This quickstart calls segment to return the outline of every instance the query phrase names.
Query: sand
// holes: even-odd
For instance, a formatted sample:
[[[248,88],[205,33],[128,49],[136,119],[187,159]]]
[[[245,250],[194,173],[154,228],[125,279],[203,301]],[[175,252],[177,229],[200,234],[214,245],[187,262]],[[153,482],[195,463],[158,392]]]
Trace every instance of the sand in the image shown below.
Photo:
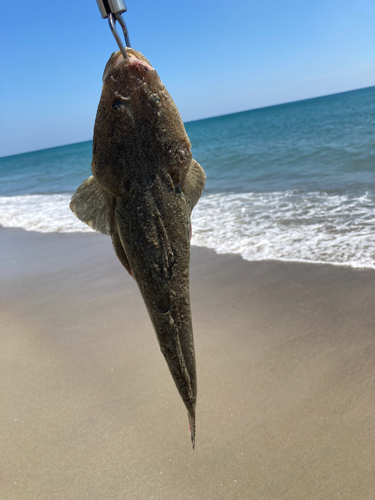
[[[197,440],[195,452],[191,448],[186,412],[161,354],[145,308],[135,283],[116,259],[108,237],[95,234],[42,234],[13,229],[0,229],[0,303],[1,411],[0,498],[6,500],[144,500],[221,500],[242,499],[262,500],[375,499],[375,271],[331,266],[273,262],[247,262],[235,255],[217,255],[211,250],[192,247],[191,294],[198,373]]]

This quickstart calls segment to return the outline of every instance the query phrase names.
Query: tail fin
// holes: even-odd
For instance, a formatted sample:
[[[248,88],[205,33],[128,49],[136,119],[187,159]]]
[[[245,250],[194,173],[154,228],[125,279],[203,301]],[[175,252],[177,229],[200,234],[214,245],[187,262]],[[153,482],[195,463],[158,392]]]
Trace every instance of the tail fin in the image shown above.
[[[195,448],[195,412],[189,412],[188,410],[189,429],[190,429],[192,445],[193,451]]]

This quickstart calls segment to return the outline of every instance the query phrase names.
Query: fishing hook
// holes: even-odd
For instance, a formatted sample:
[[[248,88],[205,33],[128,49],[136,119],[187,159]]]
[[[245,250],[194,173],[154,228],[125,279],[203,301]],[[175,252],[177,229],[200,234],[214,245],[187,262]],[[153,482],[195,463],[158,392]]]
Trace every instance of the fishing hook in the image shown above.
[[[126,50],[118,33],[116,27],[116,20],[120,25],[124,34],[125,44],[127,47],[131,47],[130,40],[126,24],[121,14],[127,10],[124,0],[97,0],[97,2],[102,18],[108,18],[109,26],[122,54],[125,60],[128,56],[127,55]]]

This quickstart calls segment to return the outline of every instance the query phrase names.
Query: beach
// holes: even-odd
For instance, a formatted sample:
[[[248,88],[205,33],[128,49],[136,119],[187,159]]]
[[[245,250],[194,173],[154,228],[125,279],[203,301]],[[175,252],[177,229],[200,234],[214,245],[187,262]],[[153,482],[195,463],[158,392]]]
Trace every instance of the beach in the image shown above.
[[[230,254],[217,255],[213,250],[192,247],[191,270],[191,296],[198,377],[197,428],[196,450],[191,449],[187,415],[164,360],[136,284],[119,263],[111,247],[110,238],[94,233],[40,233],[0,227],[1,309],[1,384],[2,392],[1,447],[1,498],[5,500],[235,499],[276,500],[324,499],[373,500],[375,488],[375,306],[375,271],[338,266],[269,261],[251,262]]]

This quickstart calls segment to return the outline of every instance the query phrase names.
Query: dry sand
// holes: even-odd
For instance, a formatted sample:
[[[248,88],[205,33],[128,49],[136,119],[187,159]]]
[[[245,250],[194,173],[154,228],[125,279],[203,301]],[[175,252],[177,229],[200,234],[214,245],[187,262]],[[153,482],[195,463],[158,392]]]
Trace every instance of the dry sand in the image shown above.
[[[218,255],[207,249],[192,248],[191,292],[198,370],[197,449],[191,450],[186,412],[161,354],[138,289],[116,259],[108,237],[94,234],[41,234],[9,229],[0,229],[1,292],[0,296],[1,416],[0,500],[188,500],[233,500],[313,500],[322,499],[373,500],[375,496],[375,272],[329,266],[267,262],[249,263],[236,256]]]

